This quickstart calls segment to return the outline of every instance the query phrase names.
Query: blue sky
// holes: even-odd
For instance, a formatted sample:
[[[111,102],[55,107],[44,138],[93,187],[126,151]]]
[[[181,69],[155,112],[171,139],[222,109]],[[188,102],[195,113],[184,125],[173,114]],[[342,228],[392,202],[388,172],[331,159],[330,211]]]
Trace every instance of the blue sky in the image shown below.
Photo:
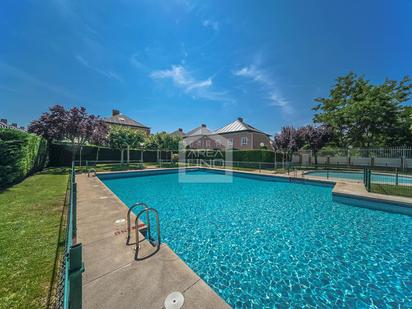
[[[64,1],[26,1],[2,0],[0,6],[0,117],[25,125],[55,104],[85,106],[89,112],[103,116],[109,116],[113,107],[151,127],[153,131],[172,131],[181,126],[186,131],[204,123],[214,130],[241,116],[249,123],[271,134],[276,133],[284,125],[300,126],[312,122],[314,98],[326,95],[335,78],[352,70],[375,82],[381,82],[386,78],[399,79],[412,73],[412,1],[326,1],[239,1],[191,1],[187,0],[141,1]]]

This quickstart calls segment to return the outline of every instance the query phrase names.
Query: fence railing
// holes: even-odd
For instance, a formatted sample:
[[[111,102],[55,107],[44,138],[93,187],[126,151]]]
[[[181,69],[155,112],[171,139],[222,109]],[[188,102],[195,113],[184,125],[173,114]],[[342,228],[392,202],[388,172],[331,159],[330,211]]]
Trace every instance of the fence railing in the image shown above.
[[[82,244],[77,242],[77,189],[75,165],[73,161],[69,179],[69,204],[67,208],[66,219],[67,219],[66,228],[64,255],[60,269],[60,277],[58,289],[59,293],[55,307],[57,308],[70,309],[78,309],[82,308],[82,274],[84,271],[84,266],[82,260]]]
[[[412,197],[412,173],[402,171],[396,168],[391,171],[387,170],[386,171],[376,170],[369,168],[365,168],[364,171],[363,181],[366,189],[369,192],[379,193],[393,195],[398,195],[403,196]]]

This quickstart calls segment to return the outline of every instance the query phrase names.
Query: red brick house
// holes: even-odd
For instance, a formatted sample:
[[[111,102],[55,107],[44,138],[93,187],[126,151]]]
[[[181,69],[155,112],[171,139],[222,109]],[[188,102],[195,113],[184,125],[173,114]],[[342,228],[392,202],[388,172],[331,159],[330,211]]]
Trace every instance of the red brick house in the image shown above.
[[[244,122],[243,118],[239,117],[239,118],[227,125],[215,131],[214,134],[217,134],[225,138],[232,147],[237,150],[257,149],[261,149],[262,145],[268,149],[273,149],[270,140],[270,135]]]
[[[270,135],[244,122],[243,118],[238,118],[233,122],[213,132],[211,131],[203,124],[199,127],[192,130],[184,135],[184,139],[190,139],[192,141],[189,147],[195,149],[220,149],[225,147],[224,143],[227,143],[227,146],[236,150],[260,149],[263,146],[268,149],[273,149],[270,139]]]

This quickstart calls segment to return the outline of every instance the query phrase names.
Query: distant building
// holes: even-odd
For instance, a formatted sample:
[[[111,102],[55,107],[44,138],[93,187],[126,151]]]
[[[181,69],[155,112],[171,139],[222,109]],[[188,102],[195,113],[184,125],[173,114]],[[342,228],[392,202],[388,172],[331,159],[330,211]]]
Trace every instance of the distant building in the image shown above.
[[[238,150],[257,149],[261,149],[262,146],[268,149],[273,149],[270,138],[270,135],[244,122],[243,118],[240,117],[233,122],[215,131],[210,131],[204,123],[201,126],[190,131],[184,135],[184,140],[189,138],[194,141],[189,146],[190,148],[197,149],[220,149],[225,147],[224,143],[228,144],[225,146]]]
[[[14,129],[22,131],[26,131],[25,127],[23,126],[18,127],[17,123],[13,123],[10,125],[8,124],[8,120],[6,119],[0,119],[0,128],[7,128]]]
[[[206,125],[207,124],[200,124],[202,125],[186,133],[183,138],[187,140],[188,142],[190,139],[190,143],[188,146],[189,148],[196,149],[213,149],[218,148],[214,142],[209,136],[213,134],[213,132],[208,129]]]
[[[243,118],[239,117],[238,119],[231,123],[213,132],[222,136],[227,139],[234,149],[242,150],[251,149],[261,149],[262,146],[268,149],[273,149],[270,139],[270,135],[244,122]]]
[[[175,135],[183,138],[185,135],[185,133],[184,133],[182,128],[179,128],[179,129],[175,131],[170,133],[170,135]]]
[[[121,114],[119,110],[112,110],[112,116],[108,118],[104,118],[103,121],[107,123],[109,126],[113,125],[117,125],[127,127],[138,130],[142,130],[144,132],[148,135],[150,135],[150,127],[148,127],[139,122],[138,122],[123,114]]]

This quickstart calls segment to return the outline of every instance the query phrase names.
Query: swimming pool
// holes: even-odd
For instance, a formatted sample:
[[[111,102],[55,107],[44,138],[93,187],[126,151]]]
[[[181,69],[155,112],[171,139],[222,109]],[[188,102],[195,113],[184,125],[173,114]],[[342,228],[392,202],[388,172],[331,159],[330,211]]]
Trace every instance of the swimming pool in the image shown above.
[[[337,179],[341,179],[353,181],[363,181],[364,176],[363,171],[330,171],[322,170],[320,171],[310,171],[305,173],[305,175],[314,176],[325,178]],[[396,180],[396,176],[393,174],[377,173],[375,172],[371,174],[371,181],[374,183],[378,183],[380,182],[389,184],[390,183],[395,184]],[[398,184],[412,184],[412,177],[404,176],[398,176]]]
[[[331,186],[326,186],[248,178],[235,175],[232,183],[178,183],[178,173],[170,173],[126,178],[101,179],[128,206],[138,201],[143,201],[158,209],[161,221],[162,239],[201,277],[224,299],[233,307],[264,308],[316,305],[323,307],[366,307],[374,305],[382,307],[398,304],[402,307],[412,307],[412,217],[345,205],[332,201]],[[209,177],[230,177],[203,171],[193,171],[192,173]]]

